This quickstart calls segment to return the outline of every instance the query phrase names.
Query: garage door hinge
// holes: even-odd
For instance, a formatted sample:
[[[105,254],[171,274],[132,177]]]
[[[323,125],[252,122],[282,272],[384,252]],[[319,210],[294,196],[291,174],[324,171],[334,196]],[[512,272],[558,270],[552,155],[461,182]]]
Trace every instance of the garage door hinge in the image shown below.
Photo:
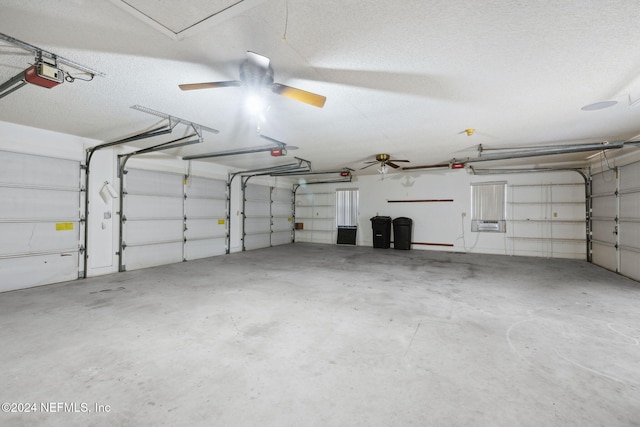
[[[85,250],[84,246],[83,245],[79,245],[79,253],[83,254]]]
[[[122,250],[125,250],[127,246],[125,242],[123,240],[122,245]]]

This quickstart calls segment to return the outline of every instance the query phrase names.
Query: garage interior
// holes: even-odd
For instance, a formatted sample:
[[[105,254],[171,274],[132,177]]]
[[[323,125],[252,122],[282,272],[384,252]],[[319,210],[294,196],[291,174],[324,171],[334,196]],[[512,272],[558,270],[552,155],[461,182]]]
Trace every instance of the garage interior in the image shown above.
[[[573,0],[558,4],[491,2],[481,5],[465,0],[391,3],[354,1],[265,0],[165,2],[147,0],[7,1],[0,5],[0,291],[2,425],[589,425],[638,426],[640,393],[640,151],[640,53],[637,3],[626,0],[587,4]]]

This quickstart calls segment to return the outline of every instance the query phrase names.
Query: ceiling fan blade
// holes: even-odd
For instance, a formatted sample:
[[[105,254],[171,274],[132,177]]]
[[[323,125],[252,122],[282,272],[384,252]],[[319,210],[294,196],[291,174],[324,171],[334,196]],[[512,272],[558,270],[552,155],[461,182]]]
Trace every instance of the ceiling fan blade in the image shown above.
[[[362,170],[372,166],[376,164],[378,164],[377,160],[376,162],[368,162],[372,164],[370,164],[359,169],[360,170]]]
[[[400,160],[394,159],[391,161],[396,162],[411,162],[408,160]]]
[[[222,81],[220,82],[208,82],[204,83],[184,84],[180,84],[179,88],[184,91],[189,90],[193,90],[214,88],[227,87],[234,87],[241,86],[243,82],[237,81]]]
[[[299,89],[284,85],[275,83],[271,87],[272,91],[275,93],[297,101],[305,103],[319,108],[323,107],[326,101],[326,97]]]
[[[270,60],[269,58],[251,51],[247,51],[248,60],[257,66],[264,69],[268,69],[270,64]]]
[[[385,163],[395,169],[399,168],[400,166],[390,161],[388,161]]]

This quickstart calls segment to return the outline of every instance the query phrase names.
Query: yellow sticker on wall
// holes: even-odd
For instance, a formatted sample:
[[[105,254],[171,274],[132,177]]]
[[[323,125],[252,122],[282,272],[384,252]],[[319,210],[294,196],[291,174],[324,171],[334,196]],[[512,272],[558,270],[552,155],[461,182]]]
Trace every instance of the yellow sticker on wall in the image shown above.
[[[291,222],[292,220],[292,219],[290,216],[288,219],[288,222]]]
[[[223,219],[219,219],[218,222],[219,225],[221,225],[225,224],[225,220]]]
[[[62,223],[56,223],[56,231],[74,230],[74,223],[72,222],[66,222]]]

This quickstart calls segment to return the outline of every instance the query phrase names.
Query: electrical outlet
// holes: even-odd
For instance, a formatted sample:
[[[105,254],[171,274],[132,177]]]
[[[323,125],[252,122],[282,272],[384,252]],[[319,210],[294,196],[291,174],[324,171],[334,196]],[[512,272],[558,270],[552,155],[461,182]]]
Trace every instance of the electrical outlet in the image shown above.
[[[462,212],[461,215],[462,217],[466,217],[467,215],[467,213],[466,212]]]

